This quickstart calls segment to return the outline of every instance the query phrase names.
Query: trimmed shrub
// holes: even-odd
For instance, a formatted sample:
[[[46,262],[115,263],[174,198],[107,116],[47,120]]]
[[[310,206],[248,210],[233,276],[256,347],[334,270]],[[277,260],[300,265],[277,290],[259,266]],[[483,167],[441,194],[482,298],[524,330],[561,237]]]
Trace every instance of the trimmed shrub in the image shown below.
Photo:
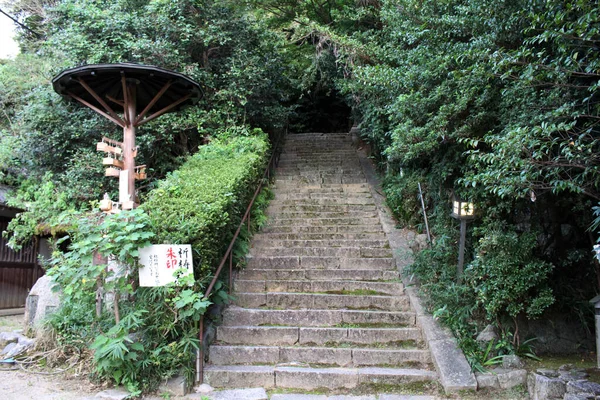
[[[150,192],[142,207],[147,211],[151,218],[156,243],[191,244],[194,250],[194,260],[196,279],[201,280],[212,274],[228,245],[244,213],[268,160],[269,141],[267,135],[259,129],[255,129],[243,136],[230,137],[222,135],[207,146],[201,147],[198,153],[188,159],[178,170],[171,173],[160,183],[158,187]]]

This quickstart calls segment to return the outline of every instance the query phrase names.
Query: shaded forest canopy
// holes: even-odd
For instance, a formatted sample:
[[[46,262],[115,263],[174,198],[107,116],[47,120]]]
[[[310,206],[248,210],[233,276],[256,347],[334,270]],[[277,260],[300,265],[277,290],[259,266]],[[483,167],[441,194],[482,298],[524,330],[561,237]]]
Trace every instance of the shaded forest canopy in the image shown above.
[[[20,188],[13,204],[28,204],[29,210],[13,226],[14,241],[29,237],[41,221],[49,223],[64,210],[93,208],[104,192],[115,193],[115,182],[103,177],[101,161],[93,146],[103,135],[118,139],[119,131],[93,112],[67,103],[52,91],[50,79],[64,68],[93,63],[137,62],[180,71],[203,85],[206,94],[199,105],[149,123],[139,133],[140,162],[149,166],[149,180],[140,189],[142,199],[158,182],[214,138],[246,135],[249,129],[304,131],[347,131],[352,124],[360,124],[362,137],[373,149],[373,157],[383,175],[389,205],[402,225],[424,229],[416,185],[421,182],[435,240],[431,248],[422,252],[411,269],[430,298],[430,309],[453,329],[465,349],[472,345],[477,332],[490,322],[500,326],[518,345],[518,317],[538,318],[550,310],[573,314],[575,324],[587,326],[593,315],[587,301],[600,290],[600,265],[591,248],[597,243],[600,220],[600,104],[600,13],[597,1],[521,0],[248,0],[244,1],[212,0],[12,0],[4,7],[31,29],[18,31],[22,54],[0,64],[0,182]],[[452,191],[476,203],[478,218],[469,225],[465,280],[456,285],[458,225],[449,215]],[[480,362],[481,354],[473,346],[471,363]]]

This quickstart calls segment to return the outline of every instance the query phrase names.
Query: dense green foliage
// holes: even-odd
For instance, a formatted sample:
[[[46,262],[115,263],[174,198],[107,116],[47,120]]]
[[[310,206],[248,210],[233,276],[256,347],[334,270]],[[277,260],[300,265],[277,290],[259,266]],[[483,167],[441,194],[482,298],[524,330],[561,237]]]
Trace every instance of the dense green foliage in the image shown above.
[[[192,156],[177,170],[171,173],[152,190],[142,208],[113,215],[72,212],[62,214],[57,220],[69,234],[60,241],[69,240],[68,250],[54,252],[51,267],[48,271],[62,290],[62,308],[50,320],[60,342],[88,344],[94,350],[95,372],[98,377],[125,384],[132,393],[154,389],[160,380],[181,372],[192,380],[195,351],[198,347],[198,321],[212,302],[223,302],[229,299],[220,282],[209,301],[204,295],[205,288],[233,235],[264,171],[269,149],[267,136],[258,129],[253,132],[228,138],[224,135]],[[138,248],[162,242],[192,244],[194,252],[195,278],[183,277],[175,284],[164,287],[149,288],[137,286],[137,260]],[[117,293],[124,301],[119,302],[120,321],[105,307],[101,316],[94,318],[98,289],[105,293]],[[124,271],[110,271],[105,263],[92,261],[96,255],[115,258]],[[255,226],[260,223],[265,203],[259,199],[252,219]],[[244,223],[244,231],[238,246],[244,246],[244,240],[249,234]]]
[[[43,2],[15,1],[14,7],[41,36],[23,34],[21,40],[22,54],[0,64],[0,182],[19,188],[10,204],[27,209],[10,223],[11,243],[16,246],[36,233],[56,235],[60,238],[48,270],[63,291],[63,306],[50,322],[60,343],[74,343],[94,349],[94,375],[126,385],[132,393],[155,388],[160,380],[182,371],[190,378],[198,342],[198,321],[210,304],[228,300],[223,284],[218,283],[210,299],[204,299],[204,290],[233,235],[264,170],[270,147],[268,136],[260,128],[274,136],[287,122],[290,95],[295,92],[289,75],[283,38],[234,2],[183,0],[171,1],[131,0],[105,1],[64,0]],[[93,149],[102,136],[120,140],[121,130],[88,109],[65,101],[53,91],[49,80],[63,69],[85,63],[138,62],[179,71],[201,83],[206,96],[195,106],[178,113],[167,114],[138,130],[136,140],[139,150],[136,163],[149,165],[149,180],[138,185],[143,208],[116,216],[105,217],[92,212],[105,191],[115,197],[116,181],[103,177],[102,156]],[[137,288],[137,249],[149,243],[156,243],[191,243],[194,249],[195,281],[159,288]],[[100,316],[96,316],[96,292],[117,293],[118,314],[105,306]],[[111,254],[126,268],[126,275],[109,272],[105,263],[92,263],[93,256]],[[261,193],[253,210],[252,229],[263,222],[269,192]],[[235,263],[241,262],[250,232],[244,227],[234,252]]]
[[[264,136],[247,135],[256,126],[270,133],[289,122],[294,129],[346,131],[350,111],[385,178],[384,188],[389,204],[401,224],[424,229],[416,187],[421,182],[435,241],[419,255],[410,270],[421,282],[433,313],[452,328],[476,368],[487,365],[493,355],[512,352],[532,354],[524,338],[519,337],[519,317],[536,318],[551,309],[581,316],[577,323],[586,324],[592,315],[584,304],[600,290],[600,264],[591,251],[600,225],[599,148],[600,15],[598,1],[518,0],[358,0],[275,0],[235,2],[227,0],[135,0],[101,1],[63,0],[32,3],[24,0],[12,2],[41,37],[22,32],[23,55],[0,65],[0,182],[20,186],[14,204],[30,207],[12,225],[15,243],[40,230],[53,232],[60,211],[85,209],[104,192],[115,191],[114,182],[101,177],[100,156],[93,152],[93,145],[103,134],[117,139],[120,133],[111,124],[87,110],[65,102],[50,90],[49,79],[62,69],[83,63],[130,61],[159,65],[186,73],[203,84],[207,95],[197,107],[163,117],[139,130],[140,162],[150,165],[150,180],[141,190],[157,242],[193,243],[200,249],[195,260],[201,278],[209,275],[250,193],[243,184],[257,179],[266,149]],[[477,218],[469,224],[465,276],[459,283],[456,276],[458,223],[449,216],[452,192],[476,202]],[[134,311],[96,344],[98,358],[124,348],[136,354],[149,348],[133,348],[129,333],[149,323],[145,314]],[[480,349],[474,338],[487,322],[500,326],[504,336],[494,349]],[[135,293],[139,299],[157,300],[155,291]],[[109,375],[112,367],[97,359],[103,375]],[[155,182],[181,166],[160,184]],[[160,315],[160,309],[147,309],[150,314]]]
[[[213,141],[209,146],[204,146],[178,169],[161,181],[158,187],[150,192],[142,207],[148,212],[156,233],[155,243],[191,244],[195,250],[194,259],[199,277],[209,276],[212,270],[220,260],[241,219],[263,173],[266,165],[269,146],[267,136],[259,130],[248,134],[227,138],[223,134],[221,139]]]
[[[598,196],[598,121],[600,117],[598,102],[599,55],[598,6],[597,1],[432,1],[388,0],[372,3],[378,20],[373,29],[347,31],[335,26],[314,28],[334,46],[351,70],[350,76],[336,82],[352,103],[363,134],[386,177],[384,185],[389,203],[401,223],[424,228],[417,195],[417,181],[423,185],[436,243],[417,258],[412,270],[429,296],[432,311],[451,326],[467,350],[484,323],[490,322],[518,334],[517,315],[539,316],[553,304],[556,309],[572,313],[572,307],[592,297],[599,290],[600,270],[590,251],[597,238],[588,231],[593,217],[591,209]],[[458,223],[449,217],[452,191],[475,202],[479,218],[469,225],[465,280],[456,284]],[[483,351],[471,348],[474,362]],[[513,335],[514,350],[523,338]]]
[[[66,102],[54,92],[50,84],[51,78],[62,70],[82,64],[128,61],[154,65],[184,73],[202,84],[205,95],[198,105],[177,113],[168,114],[138,129],[136,143],[140,149],[136,162],[148,166],[149,180],[139,188],[142,193],[152,188],[153,182],[179,166],[184,159],[220,132],[242,126],[259,127],[269,132],[282,129],[286,125],[288,107],[285,103],[293,91],[282,38],[233,2],[184,0],[172,1],[96,1],[63,0],[29,10],[38,14],[36,29],[43,33],[43,38],[25,37],[21,43],[26,52],[0,66],[0,158],[0,183],[19,185],[27,179],[33,185],[47,181],[49,171],[56,187],[68,200],[63,209],[89,207],[89,202],[101,199],[103,192],[116,193],[116,181],[102,175],[101,155],[93,147],[104,135],[119,141],[122,135],[121,129],[83,106]],[[30,213],[28,226],[35,226],[49,216]],[[24,192],[15,206],[34,200]],[[16,2],[17,10],[26,7],[30,2]]]

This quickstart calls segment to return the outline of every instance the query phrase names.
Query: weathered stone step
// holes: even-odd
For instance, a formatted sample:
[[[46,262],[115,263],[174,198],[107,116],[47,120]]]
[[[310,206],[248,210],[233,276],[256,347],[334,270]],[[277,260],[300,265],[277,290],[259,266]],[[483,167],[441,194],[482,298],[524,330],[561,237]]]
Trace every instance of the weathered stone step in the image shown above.
[[[318,226],[363,225],[375,225],[380,226],[381,224],[378,217],[356,217],[358,218],[351,217],[329,218],[282,218],[274,217],[266,225],[270,227],[283,226],[301,227],[304,226],[311,227]]]
[[[324,193],[320,192],[308,193],[303,193],[300,188],[296,191],[291,191],[286,193],[282,193],[276,190],[274,198],[278,200],[299,200],[303,201],[314,200],[333,200],[356,201],[373,198],[369,192],[344,192],[343,194],[339,193]],[[360,202],[355,204],[361,204]]]
[[[275,213],[270,210],[267,210],[267,215],[271,215],[275,217],[274,220],[281,219],[327,219],[350,218],[371,218],[378,217],[377,211],[354,211],[350,212],[340,211],[289,211],[278,211]]]
[[[404,294],[404,285],[400,282],[349,281],[341,280],[267,280],[243,280],[239,279],[234,282],[235,292],[242,293],[261,293],[272,292],[305,293],[340,294],[363,294],[397,296]]]
[[[351,258],[329,257],[314,257],[302,256],[304,257],[290,256],[266,257],[257,255],[248,258],[247,269],[320,269],[370,269],[393,270],[395,266],[395,260],[392,258]]]
[[[265,226],[262,230],[263,233],[292,233],[296,234],[305,233],[317,234],[340,233],[383,233],[383,228],[379,225],[370,224],[372,225],[363,225],[317,226]]]
[[[296,176],[301,176],[305,175],[312,176],[319,175],[317,176],[330,175],[343,175],[347,173],[349,167],[340,165],[339,166],[323,167],[317,170],[312,166],[288,166],[278,170],[277,177]],[[313,188],[344,187],[350,187],[354,186],[365,185],[366,178],[363,178],[363,182],[351,183],[317,183],[310,185],[306,185],[305,187]],[[280,179],[274,186],[274,188],[284,188],[290,186],[292,183],[284,179]]]
[[[308,247],[317,248],[327,247],[336,248],[389,248],[389,243],[386,238],[380,239],[323,239],[315,240],[301,239],[291,240],[267,238],[255,238],[252,242],[252,248],[276,248],[280,247],[291,248],[295,248],[299,247],[304,248]]]
[[[313,366],[323,365],[347,367],[380,366],[407,366],[423,368],[431,362],[429,352],[425,350],[413,349],[383,349],[361,348],[317,347],[277,346],[221,345],[212,345],[209,360],[212,365],[272,365],[286,363],[301,363]]]
[[[254,235],[254,241],[263,240],[386,240],[386,235],[382,232],[375,233],[371,232],[372,233],[259,233]]]
[[[365,181],[365,178],[362,176],[347,176],[335,176],[313,177],[295,177],[287,180],[289,182],[296,183],[301,187],[301,185],[310,185],[322,183],[322,184],[335,183],[345,184],[360,183]],[[282,179],[276,178],[275,182],[282,182],[286,180]]]
[[[390,248],[352,247],[267,247],[258,248],[254,248],[250,250],[251,255],[259,254],[263,257],[274,256],[300,256],[323,257],[363,258],[392,258],[392,252]]]
[[[387,281],[399,279],[399,273],[393,270],[349,269],[295,269],[290,270],[282,269],[246,269],[239,272],[237,279],[246,280],[265,280],[269,279],[274,280],[347,280],[370,281]]]
[[[370,191],[369,186],[365,183],[358,183],[356,184],[322,184],[308,185],[303,187],[303,189],[308,191],[313,190],[317,191],[322,190],[327,191],[350,192],[361,192]],[[291,188],[293,185],[289,182],[280,182],[279,184],[275,184],[272,186],[274,190],[283,190]]]
[[[423,341],[420,329],[415,327],[373,328],[323,328],[291,326],[287,327],[277,326],[218,326],[217,331],[217,339],[220,343],[233,344],[266,345],[332,345],[336,346],[343,345],[359,345],[403,346],[405,342],[421,346]]]
[[[242,307],[253,308],[294,309],[342,309],[373,310],[396,311],[406,311],[410,310],[410,306],[407,296],[387,296],[363,294],[361,295],[344,295],[301,293],[272,292],[262,293],[251,293],[235,292],[235,304]]]
[[[231,388],[240,387],[287,388],[313,390],[321,388],[334,389],[346,388],[350,389],[363,385],[373,384],[398,385],[415,382],[435,380],[437,376],[433,371],[414,369],[368,367],[356,368],[322,368],[270,366],[224,366],[206,365],[204,372],[204,382],[213,387],[220,388],[227,387]]]
[[[231,305],[223,315],[223,325],[228,326],[251,325],[265,326],[272,325],[294,326],[333,327],[337,325],[352,325],[356,327],[380,327],[403,326],[413,326],[415,322],[415,314],[411,312],[403,312],[348,310],[281,310],[259,309],[242,308]]]
[[[267,214],[272,214],[276,212],[286,213],[291,212],[315,212],[319,213],[326,212],[338,212],[350,213],[352,214],[356,212],[377,212],[376,206],[372,205],[339,205],[333,204],[331,205],[270,205],[267,209]]]
[[[304,185],[300,186],[295,182],[286,182],[285,184],[281,184],[274,188],[275,192],[280,194],[299,193],[309,194],[316,193],[320,193],[325,194],[327,193],[340,195],[345,194],[354,194],[359,195],[363,193],[370,193],[369,189],[355,188],[357,189],[325,188],[315,188],[314,185]]]
[[[276,205],[351,205],[375,205],[374,200],[370,197],[348,197],[340,198],[342,197],[330,198],[309,198],[296,196],[299,198],[286,198],[287,195],[280,195],[279,198],[275,194],[275,199],[270,203]]]
[[[362,171],[358,171],[353,169],[343,170],[344,169],[339,170],[335,170],[303,171],[302,170],[294,171],[284,171],[276,175],[276,181],[283,181],[290,180],[298,178],[314,178],[319,177],[323,178],[330,177],[362,177],[364,180],[364,175]]]

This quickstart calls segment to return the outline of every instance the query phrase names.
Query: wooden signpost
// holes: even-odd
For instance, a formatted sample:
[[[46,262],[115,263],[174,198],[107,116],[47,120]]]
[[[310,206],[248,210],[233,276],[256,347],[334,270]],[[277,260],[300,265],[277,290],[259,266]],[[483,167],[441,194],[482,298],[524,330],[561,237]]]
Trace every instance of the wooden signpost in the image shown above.
[[[116,203],[105,197],[101,202],[102,210],[106,212],[117,212],[135,208],[137,204],[135,185],[135,180],[146,179],[146,165],[135,166],[137,148],[135,143],[136,128],[168,112],[174,111],[186,105],[196,103],[203,95],[199,84],[182,74],[152,66],[127,63],[119,64],[103,64],[82,66],[63,71],[52,80],[55,92],[82,104],[123,128],[123,141],[119,142],[105,137],[97,143],[96,150],[106,153],[102,163],[106,167],[105,176],[119,178],[119,198]]]

